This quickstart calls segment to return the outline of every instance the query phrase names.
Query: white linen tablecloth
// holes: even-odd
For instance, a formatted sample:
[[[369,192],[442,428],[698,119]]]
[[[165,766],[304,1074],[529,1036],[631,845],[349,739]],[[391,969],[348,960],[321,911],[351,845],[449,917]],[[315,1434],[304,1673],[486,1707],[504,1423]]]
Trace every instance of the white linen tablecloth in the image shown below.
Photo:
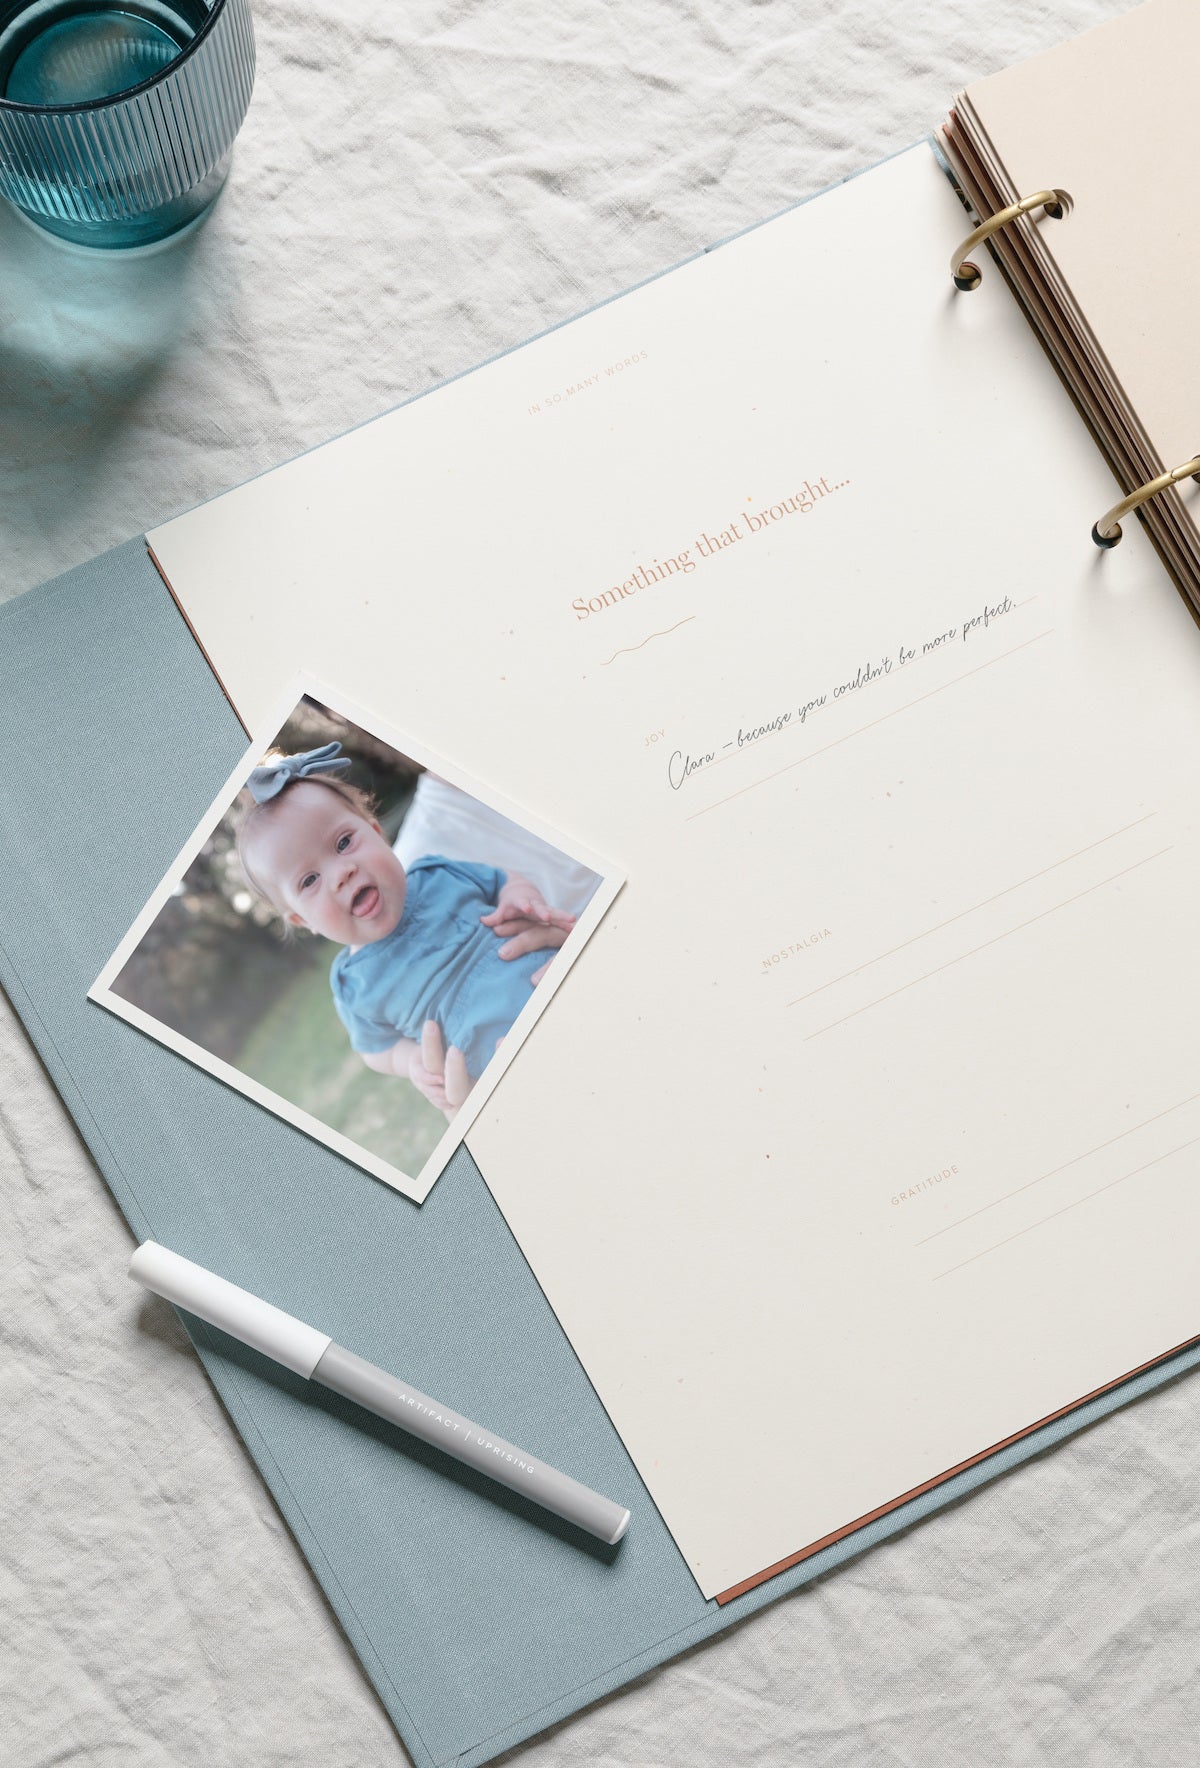
[[[207,227],[176,249],[136,260],[104,262],[48,244],[6,212],[0,219],[0,591],[11,596],[920,138],[963,83],[1121,11],[1111,0],[959,0],[888,11],[862,0],[803,5],[740,0],[511,0],[414,0],[402,9],[320,0],[301,10],[256,0],[260,76],[228,189]],[[0,1621],[0,1761],[8,1768],[93,1767],[350,1768],[404,1762],[404,1752],[168,1309],[139,1296],[123,1274],[132,1241],[11,1011],[0,998]],[[1200,1756],[1199,1380],[1171,1386],[514,1753],[524,1768],[763,1765],[1186,1765]]]

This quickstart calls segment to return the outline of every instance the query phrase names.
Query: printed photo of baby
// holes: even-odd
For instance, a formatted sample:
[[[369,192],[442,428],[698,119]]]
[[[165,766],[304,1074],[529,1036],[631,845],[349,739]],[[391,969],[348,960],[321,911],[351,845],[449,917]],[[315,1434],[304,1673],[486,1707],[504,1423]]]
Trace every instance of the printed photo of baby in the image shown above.
[[[238,770],[89,993],[97,1001],[419,1200],[423,1198],[620,886],[611,869],[424,753],[408,736],[393,741],[314,687]]]

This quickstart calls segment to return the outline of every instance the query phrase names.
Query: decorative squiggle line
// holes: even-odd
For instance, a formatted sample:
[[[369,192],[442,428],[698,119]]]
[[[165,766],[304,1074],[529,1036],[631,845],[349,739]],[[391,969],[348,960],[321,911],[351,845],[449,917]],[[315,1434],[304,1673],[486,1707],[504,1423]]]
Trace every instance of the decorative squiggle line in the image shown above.
[[[650,634],[636,646],[622,648],[615,653],[600,666],[607,667],[621,655],[631,653],[641,649],[654,638],[661,636],[666,636],[696,617],[695,615],[685,617],[670,628]]]

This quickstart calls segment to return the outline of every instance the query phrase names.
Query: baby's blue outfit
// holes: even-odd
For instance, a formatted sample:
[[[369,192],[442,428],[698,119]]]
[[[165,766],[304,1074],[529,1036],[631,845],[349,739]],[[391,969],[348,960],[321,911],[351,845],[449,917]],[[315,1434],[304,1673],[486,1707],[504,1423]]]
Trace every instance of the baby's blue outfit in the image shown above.
[[[356,1051],[370,1054],[388,1050],[402,1037],[420,1041],[425,1021],[437,1021],[447,1048],[454,1044],[463,1053],[471,1079],[478,1078],[532,994],[531,975],[554,954],[543,949],[508,961],[498,956],[503,940],[479,918],[495,907],[507,875],[496,867],[426,855],[407,868],[407,896],[399,925],[385,938],[354,950],[343,948],[330,968],[334,1001]]]

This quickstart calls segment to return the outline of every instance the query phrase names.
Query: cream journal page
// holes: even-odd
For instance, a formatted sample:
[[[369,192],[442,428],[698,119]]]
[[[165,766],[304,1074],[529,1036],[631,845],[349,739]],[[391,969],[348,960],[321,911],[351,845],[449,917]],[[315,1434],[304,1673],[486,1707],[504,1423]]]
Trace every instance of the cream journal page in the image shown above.
[[[624,868],[627,885],[468,1136],[481,1170],[706,1596],[724,1592],[1198,1334],[1200,929],[1200,637],[1139,532],[1102,557],[1088,538],[1113,484],[998,273],[972,295],[952,290],[949,255],[970,223],[924,145],[501,359],[157,531],[154,554],[243,720],[254,725],[290,673],[305,666]],[[395,1233],[409,1232],[411,1205],[397,1199]]]

